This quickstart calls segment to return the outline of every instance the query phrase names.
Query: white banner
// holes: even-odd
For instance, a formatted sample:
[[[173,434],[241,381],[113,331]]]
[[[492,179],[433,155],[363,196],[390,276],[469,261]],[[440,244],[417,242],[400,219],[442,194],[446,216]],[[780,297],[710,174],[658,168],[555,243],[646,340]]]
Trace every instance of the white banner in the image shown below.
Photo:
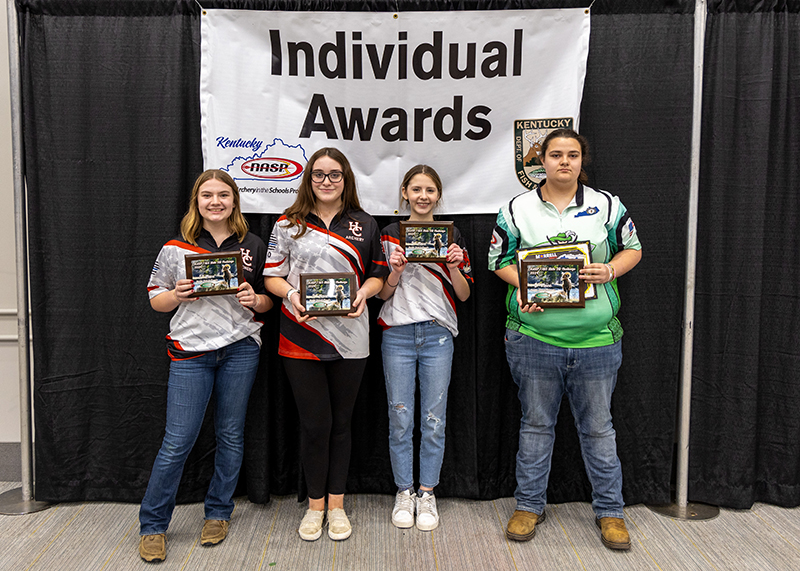
[[[398,212],[401,176],[418,162],[433,166],[443,178],[442,214],[495,213],[501,204],[533,185],[541,171],[534,148],[553,127],[577,127],[589,45],[590,19],[587,8],[546,10],[415,12],[304,12],[205,10],[201,22],[201,91],[202,143],[206,168],[221,168],[230,173],[240,186],[244,212],[280,213],[292,203],[308,157],[321,146],[336,146],[347,156],[356,173],[361,205],[372,215],[386,215]]]

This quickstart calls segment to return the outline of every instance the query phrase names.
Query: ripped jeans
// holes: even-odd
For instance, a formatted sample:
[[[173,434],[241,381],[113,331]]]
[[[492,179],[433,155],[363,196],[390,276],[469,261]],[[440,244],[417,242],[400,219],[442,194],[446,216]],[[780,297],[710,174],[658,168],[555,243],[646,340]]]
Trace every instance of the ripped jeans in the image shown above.
[[[422,487],[434,488],[438,483],[444,453],[447,398],[453,353],[453,337],[449,330],[434,321],[429,321],[387,328],[383,333],[382,352],[388,402],[390,455],[395,482],[399,489],[409,488],[414,485],[413,470],[413,436],[415,412],[415,397],[417,370],[419,376],[421,432],[419,482]]]

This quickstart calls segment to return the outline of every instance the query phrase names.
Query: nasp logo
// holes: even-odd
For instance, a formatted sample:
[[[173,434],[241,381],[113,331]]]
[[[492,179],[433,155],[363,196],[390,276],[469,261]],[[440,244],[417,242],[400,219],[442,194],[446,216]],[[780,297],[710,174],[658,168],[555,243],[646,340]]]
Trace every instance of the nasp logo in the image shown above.
[[[279,180],[292,178],[302,173],[303,168],[302,165],[295,161],[290,159],[274,157],[260,157],[248,160],[242,163],[240,167],[242,172],[246,175],[259,179],[272,180]]]
[[[258,153],[245,156],[235,156],[221,169],[229,173],[237,182],[244,181],[257,184],[248,184],[250,192],[255,188],[261,188],[259,182],[271,188],[288,188],[287,183],[297,180],[302,176],[307,158],[301,145],[288,145],[282,139],[276,138]]]
[[[528,189],[534,188],[539,182],[545,178],[545,171],[540,160],[541,144],[551,131],[563,128],[573,129],[573,118],[552,118],[546,119],[514,120],[514,136],[515,170],[519,182]]]

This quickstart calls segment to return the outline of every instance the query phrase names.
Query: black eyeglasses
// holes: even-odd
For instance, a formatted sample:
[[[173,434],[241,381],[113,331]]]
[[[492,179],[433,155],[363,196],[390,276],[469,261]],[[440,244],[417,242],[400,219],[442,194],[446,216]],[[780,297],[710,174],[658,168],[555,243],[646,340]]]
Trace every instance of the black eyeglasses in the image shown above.
[[[314,182],[318,183],[322,183],[325,179],[327,177],[331,183],[336,183],[340,182],[343,178],[343,173],[340,171],[332,171],[329,173],[325,173],[321,171],[311,171],[311,178]]]

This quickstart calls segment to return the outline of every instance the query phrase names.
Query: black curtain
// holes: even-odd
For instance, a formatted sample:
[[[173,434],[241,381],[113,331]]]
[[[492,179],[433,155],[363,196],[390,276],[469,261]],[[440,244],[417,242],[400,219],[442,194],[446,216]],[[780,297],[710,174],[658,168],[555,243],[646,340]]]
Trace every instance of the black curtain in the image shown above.
[[[202,169],[199,126],[199,12],[194,1],[118,1],[40,2],[19,0],[23,77],[24,155],[29,196],[31,291],[33,307],[37,499],[58,501],[95,500],[140,501],[163,433],[168,362],[163,343],[170,317],[150,310],[144,286],[159,248],[176,231],[194,178]],[[626,503],[669,502],[683,293],[691,111],[693,2],[597,1],[593,7],[589,60],[580,125],[594,147],[590,184],[619,194],[637,224],[645,251],[641,265],[621,280],[624,359],[613,404]],[[514,467],[520,410],[503,352],[503,283],[487,270],[487,250],[495,215],[454,216],[467,241],[475,273],[475,295],[461,306],[449,403],[446,452],[438,494],[485,499],[511,495],[515,486]],[[256,502],[267,502],[271,494],[304,493],[298,465],[297,411],[277,353],[277,311],[267,315],[261,364],[248,411],[245,462],[239,489]],[[372,351],[354,415],[354,443],[348,491],[393,493],[387,438],[388,424],[377,327],[372,327]],[[202,2],[207,8],[392,10],[542,8],[585,5],[589,2],[527,2]],[[555,502],[591,499],[570,412],[564,405],[560,418],[548,500]],[[213,468],[214,436],[207,422],[185,469],[178,501],[196,501],[202,498]],[[267,241],[275,215],[250,215],[251,229]],[[373,321],[381,302],[370,300]]]
[[[711,7],[707,28],[704,94],[696,317],[693,378],[689,488],[693,499],[744,509],[757,500],[789,507],[800,505],[800,323],[800,267],[798,222],[800,209],[800,3],[760,2],[751,13],[743,3],[721,2]]]

